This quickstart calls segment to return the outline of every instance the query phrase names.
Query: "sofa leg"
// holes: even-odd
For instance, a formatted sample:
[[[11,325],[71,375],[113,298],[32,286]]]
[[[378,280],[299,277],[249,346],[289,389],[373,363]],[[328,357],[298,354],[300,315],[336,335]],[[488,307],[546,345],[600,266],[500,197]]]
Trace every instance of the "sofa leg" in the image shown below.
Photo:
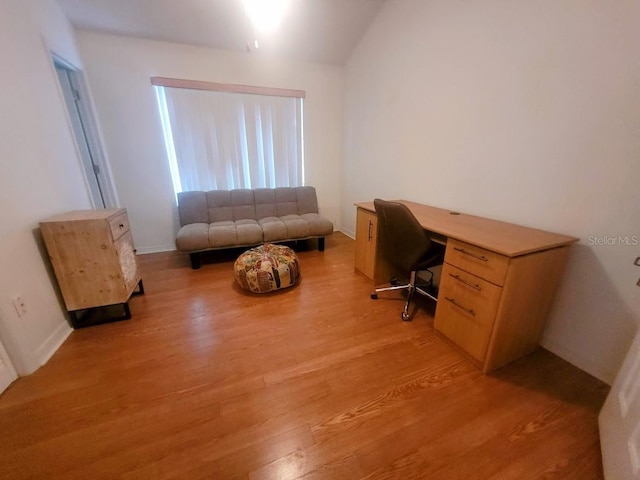
[[[318,240],[318,251],[324,251],[325,249],[325,238],[323,237],[319,237]]]
[[[200,254],[198,253],[190,253],[190,258],[192,269],[196,270],[200,268],[201,267]]]

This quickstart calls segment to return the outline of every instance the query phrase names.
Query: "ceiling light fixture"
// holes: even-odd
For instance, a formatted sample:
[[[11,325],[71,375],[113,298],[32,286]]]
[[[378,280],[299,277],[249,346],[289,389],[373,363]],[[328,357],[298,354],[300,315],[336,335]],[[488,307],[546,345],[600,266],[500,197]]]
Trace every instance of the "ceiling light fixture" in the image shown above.
[[[252,22],[255,29],[261,33],[266,34],[272,33],[280,24],[285,14],[291,0],[243,0],[246,13]]]

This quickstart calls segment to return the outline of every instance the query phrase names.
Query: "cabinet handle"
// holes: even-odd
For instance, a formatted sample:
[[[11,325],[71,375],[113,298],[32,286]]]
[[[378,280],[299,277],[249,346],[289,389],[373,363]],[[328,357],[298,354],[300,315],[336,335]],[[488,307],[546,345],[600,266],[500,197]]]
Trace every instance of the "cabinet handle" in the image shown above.
[[[455,279],[468,286],[478,291],[482,290],[479,284],[473,284],[461,278],[459,275],[450,273],[449,275]]]
[[[457,303],[455,299],[447,297],[444,298],[458,308],[473,316],[475,316],[475,314],[474,310],[470,309],[464,307],[458,303]]]
[[[475,258],[485,262],[489,261],[488,260],[488,258],[484,256],[475,254],[471,252],[467,251],[463,248],[458,247],[454,247],[454,250],[458,251],[463,254],[468,255]]]
[[[373,224],[372,221],[369,221],[368,226],[368,240],[369,242],[372,238],[372,228]]]
[[[119,228],[122,229],[124,228],[124,224],[120,223],[122,224],[119,224]]]

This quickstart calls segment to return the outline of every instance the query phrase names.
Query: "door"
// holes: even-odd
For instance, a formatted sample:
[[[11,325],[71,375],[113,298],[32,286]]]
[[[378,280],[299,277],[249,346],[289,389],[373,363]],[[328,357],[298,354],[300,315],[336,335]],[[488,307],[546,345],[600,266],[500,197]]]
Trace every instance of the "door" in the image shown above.
[[[607,480],[640,480],[640,331],[638,331],[602,409],[599,416],[600,437],[603,460],[604,475]],[[640,266],[640,256],[635,261],[635,266]],[[636,285],[640,286],[640,278]]]
[[[2,392],[17,378],[17,374],[6,352],[2,343],[0,341],[0,393]]]
[[[627,356],[599,415],[599,423],[604,472],[606,480],[640,480],[640,332],[635,338]]]

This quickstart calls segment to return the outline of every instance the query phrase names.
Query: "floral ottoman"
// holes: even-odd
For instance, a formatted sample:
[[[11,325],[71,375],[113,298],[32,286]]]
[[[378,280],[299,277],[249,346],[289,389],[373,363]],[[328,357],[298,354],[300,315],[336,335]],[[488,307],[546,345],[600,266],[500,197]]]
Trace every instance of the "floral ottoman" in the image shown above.
[[[234,267],[235,278],[240,286],[244,289],[256,293],[265,293],[293,286],[297,283],[300,273],[298,258],[292,249],[283,245],[265,244],[265,245],[250,249],[240,255],[235,262]]]

